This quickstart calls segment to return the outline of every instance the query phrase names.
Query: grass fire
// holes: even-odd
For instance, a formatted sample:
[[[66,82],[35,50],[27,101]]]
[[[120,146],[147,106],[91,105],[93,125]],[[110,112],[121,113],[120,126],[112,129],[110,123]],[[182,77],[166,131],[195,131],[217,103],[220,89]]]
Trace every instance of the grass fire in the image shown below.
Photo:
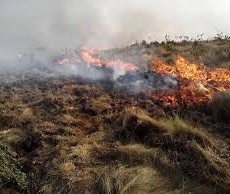
[[[27,0],[15,1],[0,1],[0,181],[0,194],[175,194],[230,194],[230,44],[229,27],[230,1],[222,0],[215,2],[211,0],[195,1],[189,0],[181,1],[157,0],[153,1],[121,0],[112,1],[100,0],[39,1]]]
[[[45,68],[41,65],[38,69],[9,76],[1,75],[0,118],[0,139],[1,143],[0,166],[1,190],[5,193],[133,193],[230,193],[230,154],[229,150],[230,108],[230,42],[228,38],[223,38],[206,41],[188,42],[137,43],[121,49],[85,49],[69,50],[57,56],[51,60],[53,64]],[[193,53],[194,48],[205,51]],[[209,64],[211,59],[216,64]],[[68,68],[70,73],[64,73]],[[89,75],[84,77],[83,72]]]

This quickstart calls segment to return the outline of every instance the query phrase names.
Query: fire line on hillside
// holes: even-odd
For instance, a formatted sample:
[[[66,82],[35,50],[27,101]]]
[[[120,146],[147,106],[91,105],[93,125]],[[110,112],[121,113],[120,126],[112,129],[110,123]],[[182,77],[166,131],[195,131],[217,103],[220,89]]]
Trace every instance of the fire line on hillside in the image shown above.
[[[213,96],[217,92],[230,92],[230,71],[223,68],[207,68],[201,64],[194,64],[189,62],[184,58],[179,55],[173,65],[167,64],[159,60],[153,60],[149,66],[148,73],[144,72],[135,64],[112,60],[112,61],[103,60],[98,56],[104,49],[84,49],[79,53],[73,52],[70,56],[62,58],[55,63],[61,65],[75,64],[73,65],[85,64],[89,68],[95,68],[113,70],[118,69],[124,71],[123,75],[118,78],[118,80],[126,80],[131,84],[136,85],[142,83],[139,87],[138,92],[144,92],[146,96],[156,101],[160,102],[163,106],[176,108],[182,105],[185,106],[205,104],[211,101]]]

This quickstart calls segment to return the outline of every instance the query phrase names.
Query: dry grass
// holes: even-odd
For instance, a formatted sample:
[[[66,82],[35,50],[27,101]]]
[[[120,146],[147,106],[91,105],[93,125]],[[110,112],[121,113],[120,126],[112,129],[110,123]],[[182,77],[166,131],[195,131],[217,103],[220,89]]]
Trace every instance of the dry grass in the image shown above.
[[[93,149],[92,145],[86,144],[82,144],[84,145],[81,145],[74,147],[71,148],[71,153],[66,157],[68,157],[73,160],[75,164],[87,164],[91,162],[92,159],[93,161],[93,157],[92,155]]]
[[[3,193],[16,193],[15,189],[21,192],[20,185],[24,185],[24,175],[27,174],[28,186],[24,193],[64,194],[87,193],[114,194],[119,193],[128,194],[135,193],[142,194],[153,193],[171,194],[180,193],[193,194],[230,193],[230,171],[228,137],[223,135],[221,140],[213,134],[215,130],[207,130],[199,126],[198,122],[195,127],[190,123],[177,117],[166,117],[175,113],[165,109],[142,95],[129,96],[118,93],[109,84],[104,88],[103,84],[94,85],[77,83],[75,79],[57,78],[39,81],[36,76],[30,75],[30,79],[0,86],[0,140],[5,144],[10,145],[13,151],[9,153],[0,146],[0,164],[1,170],[0,174],[9,178],[1,179],[4,185]],[[140,63],[147,70],[145,65],[155,58],[170,62],[174,60],[175,55],[181,55],[191,61],[204,63],[209,66],[230,67],[229,54],[229,40],[192,42],[186,41],[179,43],[170,41],[165,43],[160,43],[136,45],[122,49],[116,49],[107,56],[115,57],[130,63]],[[205,116],[203,124],[215,128],[210,120],[210,114],[217,125],[229,127],[229,97],[228,93],[215,96],[209,107],[209,114],[202,108],[198,109],[174,110],[180,115],[187,119],[191,114],[191,121],[201,121],[196,117]],[[2,160],[4,153],[8,155]],[[136,107],[130,109],[126,107]]]
[[[0,132],[0,140],[6,144],[6,145],[10,145],[14,147],[22,140],[22,133],[19,133],[21,132],[17,129],[13,128],[9,129],[1,131]]]
[[[171,163],[176,165],[174,166],[179,169],[186,175],[201,183],[203,183],[212,186],[221,192],[230,192],[230,167],[229,160],[226,148],[223,142],[221,142],[202,129],[193,127],[191,124],[185,122],[178,118],[158,120],[151,118],[142,111],[136,110],[127,110],[125,114],[121,116],[122,122],[122,128],[119,132],[119,137],[128,143],[132,139],[137,142],[159,149],[169,158]]]
[[[111,105],[109,104],[109,100],[111,100],[105,97],[101,96],[102,97],[99,97],[95,99],[92,100],[91,104],[92,108],[101,112],[104,111],[111,109]]]
[[[101,170],[102,172],[99,177],[101,177],[96,181],[95,186],[95,192],[93,193],[104,194],[129,194],[150,193],[166,193],[166,189],[167,188],[163,189],[165,185],[167,185],[163,177],[162,177],[153,169],[149,167],[131,167],[131,168],[123,166],[117,166],[119,167],[114,167],[106,168]]]
[[[152,193],[153,191],[156,193],[198,193],[202,194],[207,193],[211,193],[214,191],[204,185],[200,184],[195,181],[190,179],[189,177],[185,177],[180,170],[175,167],[175,164],[173,164],[166,154],[161,150],[157,148],[148,148],[141,144],[129,144],[125,145],[119,145],[115,154],[119,160],[122,165],[128,165],[125,167],[130,167],[138,169],[141,171],[148,168],[150,172],[154,172],[156,179],[152,179],[151,184],[146,184],[142,187],[149,188],[149,192],[145,193]],[[142,178],[144,179],[149,177],[147,176]],[[141,188],[140,191],[141,194]]]
[[[215,95],[212,101],[209,105],[209,107],[213,120],[217,122],[221,122],[230,123],[230,94],[228,93],[220,93]]]
[[[57,159],[53,161],[53,163],[52,167],[48,172],[48,176],[44,177],[44,179],[40,180],[42,182],[37,182],[37,186],[33,183],[35,187],[37,193],[43,193],[48,194],[48,193],[52,194],[59,193],[74,193],[77,189],[77,184],[80,178],[78,170],[74,164],[71,160],[61,161]]]
[[[174,165],[168,157],[162,150],[157,148],[147,147],[145,145],[141,144],[129,144],[125,145],[119,145],[117,148],[116,152],[114,153],[119,160],[122,164],[135,166],[139,165],[148,166],[155,168],[157,168],[160,172],[164,174],[165,173],[170,176],[176,173],[180,175],[180,173],[177,168],[176,170]]]
[[[34,119],[36,115],[34,114],[34,110],[31,108],[25,108],[22,112],[21,117],[20,115],[21,119],[30,120]]]

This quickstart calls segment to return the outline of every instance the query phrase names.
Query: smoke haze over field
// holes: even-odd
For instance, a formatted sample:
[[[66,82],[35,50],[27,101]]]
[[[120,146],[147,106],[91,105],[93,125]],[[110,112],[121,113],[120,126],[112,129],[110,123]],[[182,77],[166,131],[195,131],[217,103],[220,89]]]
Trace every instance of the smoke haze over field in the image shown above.
[[[65,1],[59,0],[42,0],[38,1],[32,0],[0,0],[0,48],[28,48],[41,46],[56,47],[75,47],[82,44],[92,46],[120,46],[132,41],[145,39],[162,40],[166,34],[172,35],[183,35],[194,36],[201,33],[205,33],[209,36],[219,32],[230,33],[230,25],[229,21],[230,15],[230,0],[172,0],[144,0],[140,1],[136,0],[76,0],[69,0]]]
[[[144,39],[148,41],[153,40],[163,40],[166,34],[173,36],[178,35],[186,35],[190,37],[194,37],[198,34],[205,33],[207,37],[212,36],[217,33],[222,32],[226,34],[230,34],[230,25],[229,21],[230,15],[230,0],[172,0],[144,0],[140,1],[136,0],[79,0],[41,0],[37,1],[33,0],[0,0],[0,63],[7,60],[15,61],[15,53],[38,47],[55,49],[68,48],[74,48],[83,46],[94,47],[118,47],[129,44],[134,41],[140,41]]]

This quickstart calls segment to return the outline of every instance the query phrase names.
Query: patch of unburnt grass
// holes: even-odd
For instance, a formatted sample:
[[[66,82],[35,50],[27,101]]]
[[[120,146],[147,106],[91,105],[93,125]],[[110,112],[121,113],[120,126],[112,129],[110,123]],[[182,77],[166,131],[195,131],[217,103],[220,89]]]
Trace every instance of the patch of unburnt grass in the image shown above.
[[[155,170],[150,167],[143,167],[139,166],[133,167],[124,166],[120,165],[121,166],[117,166],[113,167],[113,166],[101,168],[96,180],[94,188],[94,193],[101,194],[127,194],[150,193],[166,193],[167,189],[167,188],[163,189],[163,185],[167,185],[167,183]]]
[[[217,93],[213,98],[211,102],[209,103],[208,108],[211,114],[212,118],[215,122],[219,122],[230,123],[230,94],[228,93]]]
[[[136,142],[143,144],[152,148],[156,148],[164,153],[174,167],[183,172],[187,176],[200,183],[205,185],[209,185],[213,187],[213,191],[221,193],[230,192],[230,167],[229,158],[226,145],[203,129],[195,127],[188,123],[178,118],[178,117],[166,119],[161,119],[157,120],[150,117],[143,110],[135,109],[129,109],[120,117],[119,124],[118,137],[124,143]]]

